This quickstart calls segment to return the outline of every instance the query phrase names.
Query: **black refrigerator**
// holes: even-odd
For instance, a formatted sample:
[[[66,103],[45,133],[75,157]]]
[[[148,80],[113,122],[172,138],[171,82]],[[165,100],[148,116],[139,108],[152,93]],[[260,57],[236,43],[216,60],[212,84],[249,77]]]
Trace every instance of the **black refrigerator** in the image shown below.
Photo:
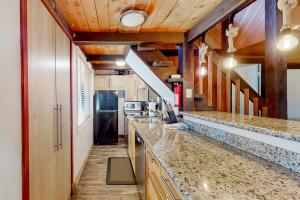
[[[107,144],[117,144],[118,142],[118,91],[101,91],[101,90],[95,92],[94,101],[94,144],[98,145]]]

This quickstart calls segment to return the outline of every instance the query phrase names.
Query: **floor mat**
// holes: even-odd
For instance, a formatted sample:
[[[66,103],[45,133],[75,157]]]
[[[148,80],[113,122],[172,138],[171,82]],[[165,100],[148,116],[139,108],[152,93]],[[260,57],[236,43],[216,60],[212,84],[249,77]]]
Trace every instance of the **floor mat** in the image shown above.
[[[136,183],[132,167],[129,157],[110,157],[109,156],[107,165],[106,184],[109,185],[135,185]]]

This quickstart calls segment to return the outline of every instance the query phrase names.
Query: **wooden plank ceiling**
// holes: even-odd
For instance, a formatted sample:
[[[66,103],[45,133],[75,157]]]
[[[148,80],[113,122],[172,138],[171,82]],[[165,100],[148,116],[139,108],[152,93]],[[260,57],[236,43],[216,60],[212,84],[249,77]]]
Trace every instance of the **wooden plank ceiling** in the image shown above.
[[[126,45],[98,45],[94,44],[96,45],[80,45],[80,48],[88,55],[99,55],[97,54],[106,55],[124,55],[128,46]]]
[[[223,1],[221,0],[57,0],[56,2],[58,7],[62,12],[66,20],[74,32],[155,32],[185,32],[190,29],[220,3]],[[131,8],[138,9],[145,11],[148,15],[146,22],[141,27],[133,28],[129,28],[122,26],[119,22],[120,13]]]

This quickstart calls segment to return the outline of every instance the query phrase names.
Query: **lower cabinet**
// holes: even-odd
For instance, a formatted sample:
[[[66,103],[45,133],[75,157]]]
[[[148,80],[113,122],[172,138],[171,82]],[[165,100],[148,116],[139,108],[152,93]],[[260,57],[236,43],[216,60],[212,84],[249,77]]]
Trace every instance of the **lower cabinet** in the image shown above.
[[[133,170],[135,174],[135,130],[134,126],[130,123],[128,123],[128,151],[129,157],[131,161]]]
[[[157,159],[153,154],[150,149],[146,147],[146,194],[147,200],[180,200],[184,199],[181,194],[179,190],[178,190],[169,176],[165,170]]]

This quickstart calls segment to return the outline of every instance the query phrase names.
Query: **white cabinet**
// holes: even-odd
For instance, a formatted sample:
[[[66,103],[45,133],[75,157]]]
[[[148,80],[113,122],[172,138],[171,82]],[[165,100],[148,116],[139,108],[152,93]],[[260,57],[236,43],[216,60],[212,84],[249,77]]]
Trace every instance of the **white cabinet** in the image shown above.
[[[95,90],[109,90],[110,88],[110,76],[106,75],[97,75],[99,76],[95,76],[94,83]]]
[[[137,75],[133,74],[131,75],[99,75],[95,76],[95,90],[125,90],[125,101],[137,101],[138,94],[138,90],[141,90],[147,86],[145,84]]]

